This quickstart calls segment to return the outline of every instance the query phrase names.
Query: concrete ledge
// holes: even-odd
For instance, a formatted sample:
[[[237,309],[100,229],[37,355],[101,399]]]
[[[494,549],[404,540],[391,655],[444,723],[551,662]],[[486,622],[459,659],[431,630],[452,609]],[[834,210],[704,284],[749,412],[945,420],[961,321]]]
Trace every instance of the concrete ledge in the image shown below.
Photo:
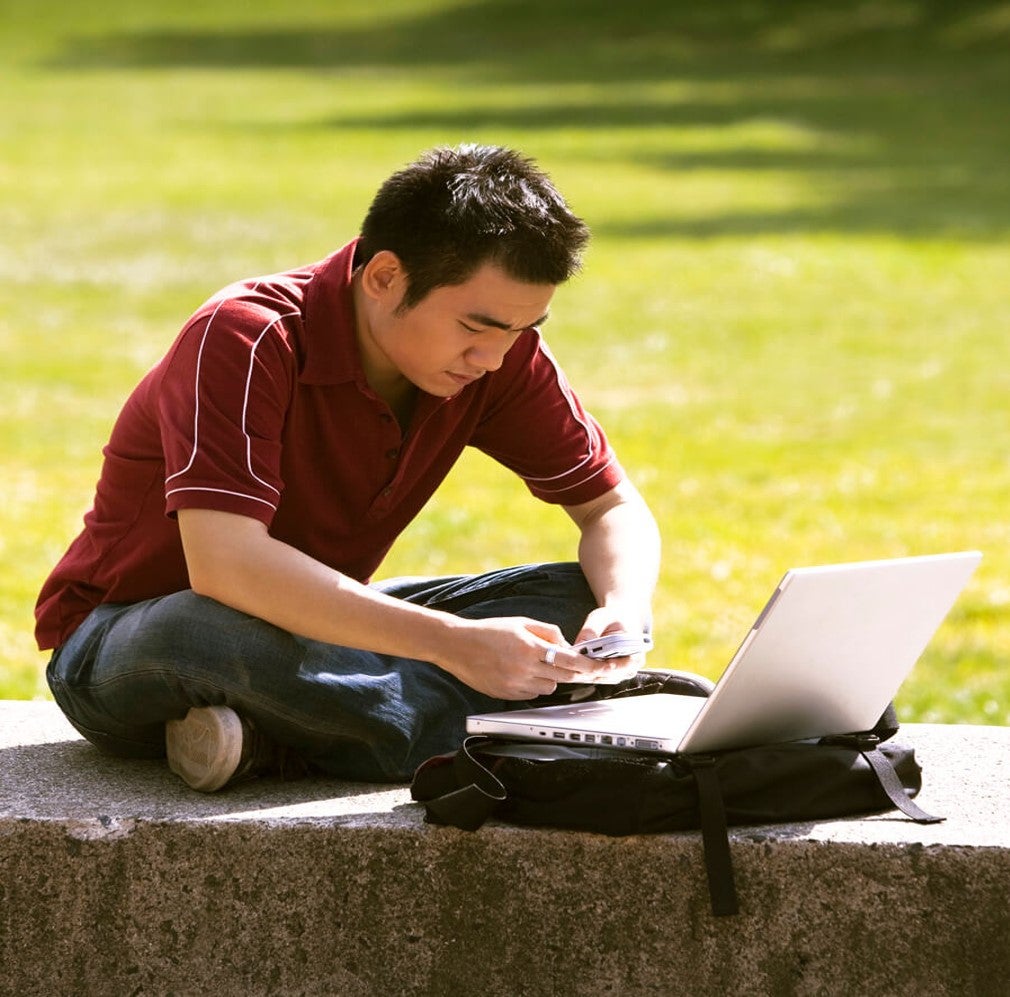
[[[108,760],[79,738],[50,703],[0,702],[0,994],[60,994],[481,995],[864,994],[1006,994],[1010,976],[1010,803],[1007,792],[1010,728],[907,725],[900,736],[915,747],[926,772],[921,804],[949,820],[923,828],[890,813],[863,819],[734,830],[732,845],[743,914],[735,918],[711,918],[698,834],[622,838],[491,825],[474,834],[427,826],[405,787],[353,785],[317,780],[288,783],[261,780],[210,797],[191,793],[159,763]]]

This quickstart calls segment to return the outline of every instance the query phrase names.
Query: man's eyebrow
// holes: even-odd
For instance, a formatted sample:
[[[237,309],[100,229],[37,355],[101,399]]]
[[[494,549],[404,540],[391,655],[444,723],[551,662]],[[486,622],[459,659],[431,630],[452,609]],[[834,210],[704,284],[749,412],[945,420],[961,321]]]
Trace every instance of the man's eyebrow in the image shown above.
[[[481,313],[469,313],[465,316],[468,320],[477,324],[511,332],[520,332],[532,327],[538,327],[544,323],[549,317],[549,313],[546,313],[533,322],[523,326],[519,329],[513,329],[511,325],[495,318]]]

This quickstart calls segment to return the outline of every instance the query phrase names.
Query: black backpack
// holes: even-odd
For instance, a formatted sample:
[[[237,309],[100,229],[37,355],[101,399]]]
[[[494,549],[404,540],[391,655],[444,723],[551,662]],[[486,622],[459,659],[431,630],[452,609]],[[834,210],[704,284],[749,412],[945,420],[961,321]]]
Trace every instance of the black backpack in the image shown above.
[[[899,727],[891,706],[871,730],[816,740],[788,742],[707,754],[647,754],[593,746],[522,741],[484,736],[469,736],[456,752],[431,758],[417,769],[411,787],[412,798],[425,804],[427,821],[473,831],[491,816],[510,823],[621,835],[701,829],[713,914],[722,915],[738,913],[727,826],[825,819],[897,808],[918,823],[934,823],[944,819],[928,815],[912,801],[921,787],[921,772],[912,748],[889,741]],[[707,695],[712,684],[688,673],[646,671],[620,685],[589,690],[593,698],[663,693]],[[556,702],[574,694],[564,688],[552,698]]]

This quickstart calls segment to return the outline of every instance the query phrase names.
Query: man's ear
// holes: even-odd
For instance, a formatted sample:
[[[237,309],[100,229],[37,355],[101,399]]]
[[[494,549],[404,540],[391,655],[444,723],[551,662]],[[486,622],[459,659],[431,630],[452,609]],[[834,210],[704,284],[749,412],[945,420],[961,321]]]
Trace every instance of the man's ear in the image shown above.
[[[389,250],[380,250],[364,266],[361,276],[361,286],[363,291],[374,300],[383,302],[394,307],[398,306],[406,290],[407,282],[406,272],[398,256]]]

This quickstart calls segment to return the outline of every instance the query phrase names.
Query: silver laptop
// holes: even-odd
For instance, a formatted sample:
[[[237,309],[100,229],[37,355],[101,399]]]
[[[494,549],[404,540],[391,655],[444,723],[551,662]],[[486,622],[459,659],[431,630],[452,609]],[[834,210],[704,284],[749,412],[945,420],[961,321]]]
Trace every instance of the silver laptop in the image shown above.
[[[983,556],[976,551],[948,554],[794,569],[787,572],[708,698],[661,694],[469,716],[467,732],[642,751],[705,752],[871,729],[892,700]]]

